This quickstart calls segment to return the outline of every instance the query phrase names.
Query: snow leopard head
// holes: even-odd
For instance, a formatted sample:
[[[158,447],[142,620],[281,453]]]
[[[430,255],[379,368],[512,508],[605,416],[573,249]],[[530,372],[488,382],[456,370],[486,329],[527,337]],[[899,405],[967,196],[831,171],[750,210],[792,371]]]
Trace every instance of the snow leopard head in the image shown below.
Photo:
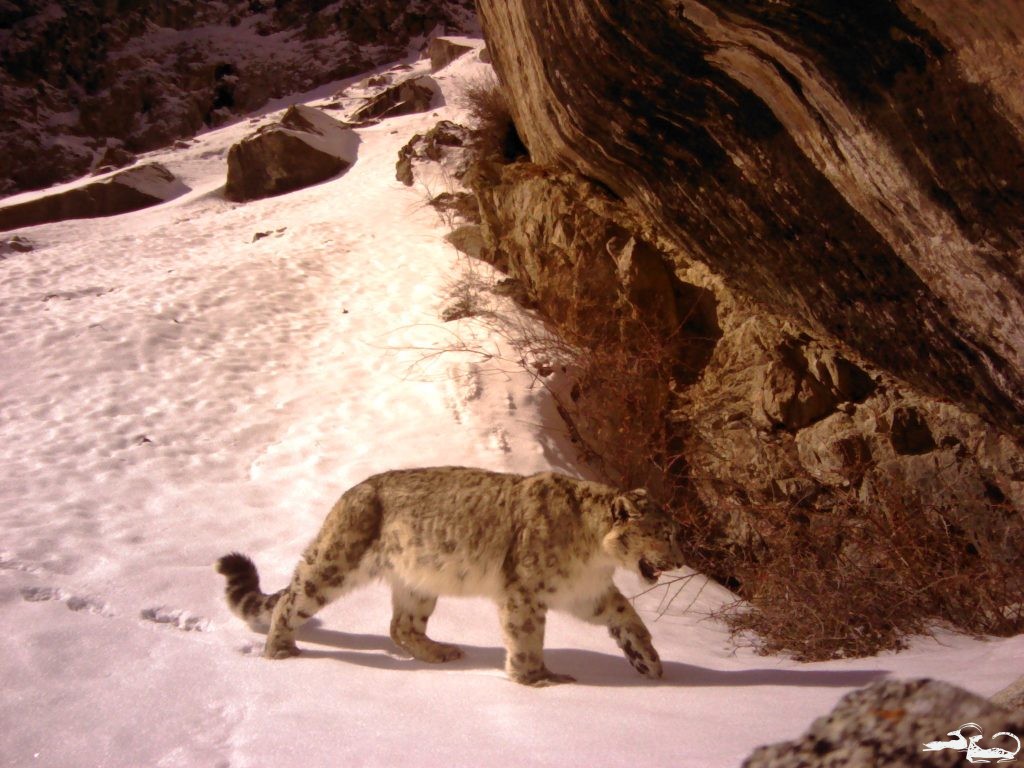
[[[651,500],[646,489],[640,488],[616,496],[611,505],[612,529],[604,539],[604,548],[624,567],[638,573],[649,583],[656,583],[662,572],[681,567],[684,563],[681,545],[683,532],[680,524],[668,511]]]

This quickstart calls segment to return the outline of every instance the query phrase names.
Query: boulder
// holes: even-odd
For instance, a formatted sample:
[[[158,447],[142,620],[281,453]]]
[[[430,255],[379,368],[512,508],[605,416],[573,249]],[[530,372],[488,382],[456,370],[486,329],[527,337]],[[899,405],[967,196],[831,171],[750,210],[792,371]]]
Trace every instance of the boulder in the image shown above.
[[[428,53],[431,63],[431,70],[435,72],[443,68],[460,57],[473,50],[473,46],[467,42],[463,42],[447,37],[436,37],[429,42]]]
[[[1013,754],[1021,745],[1003,733],[1024,736],[1024,715],[1007,710],[983,698],[949,684],[930,680],[885,680],[851,693],[844,697],[829,714],[817,719],[803,736],[795,740],[758,748],[743,763],[744,768],[823,768],[835,766],[855,766],[950,767],[963,765],[971,742],[981,749],[1002,748]],[[979,756],[978,762],[997,761],[999,757],[985,759]]]
[[[470,142],[470,129],[447,120],[442,120],[424,134],[416,134],[400,149],[396,167],[396,179],[410,187],[414,182],[414,163],[431,161],[442,164],[445,170],[457,181],[461,181],[469,168],[471,157],[468,147]]]
[[[444,191],[429,199],[429,205],[436,210],[445,221],[453,221],[460,219],[472,224],[480,224],[479,204],[477,198],[473,193],[461,190],[451,191]]]
[[[137,210],[165,202],[190,190],[161,164],[149,163],[115,173],[104,179],[24,202],[0,207],[0,231],[71,219],[110,216]]]
[[[9,253],[26,253],[34,250],[34,246],[31,241],[18,235],[16,235],[8,239],[0,240],[0,258],[6,258]]]
[[[427,75],[408,79],[388,88],[370,99],[352,114],[351,119],[354,123],[360,124],[385,118],[427,111],[431,108],[439,92],[436,82]]]
[[[1020,712],[1024,712],[1024,677],[1018,679],[992,696],[991,701],[995,704],[1004,708]]]
[[[228,168],[225,196],[233,201],[246,201],[285,193],[324,181],[346,170],[355,162],[359,140],[355,132],[344,124],[311,107],[297,105],[289,108],[278,123],[264,127],[231,147],[228,156]]]
[[[444,239],[460,252],[475,258],[479,257],[484,246],[480,226],[475,224],[466,224],[457,227],[445,235]]]
[[[92,173],[97,174],[124,167],[132,163],[136,162],[137,158],[135,154],[116,144],[112,144],[105,149],[102,155],[100,155],[97,161],[97,169]]]

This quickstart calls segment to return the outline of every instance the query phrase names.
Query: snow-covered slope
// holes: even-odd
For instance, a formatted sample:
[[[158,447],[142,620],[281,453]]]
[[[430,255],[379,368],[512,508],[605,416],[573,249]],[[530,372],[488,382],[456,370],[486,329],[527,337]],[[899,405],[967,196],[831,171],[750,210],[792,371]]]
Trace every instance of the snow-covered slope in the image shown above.
[[[664,587],[637,600],[666,663],[665,680],[654,683],[636,675],[601,630],[556,613],[548,623],[548,666],[577,677],[581,683],[534,691],[506,681],[496,610],[487,601],[442,599],[431,623],[433,636],[465,647],[465,660],[435,667],[403,658],[387,637],[391,603],[384,587],[369,587],[334,604],[300,634],[301,658],[273,663],[258,657],[263,639],[228,614],[213,561],[232,548],[253,554],[269,590],[283,586],[300,552],[339,493],[375,471],[419,465],[465,464],[526,473],[549,468],[581,472],[544,390],[516,368],[462,353],[436,354],[471,336],[490,346],[503,342],[469,320],[444,324],[438,314],[462,266],[421,188],[407,189],[393,179],[398,147],[442,118],[460,120],[459,85],[482,70],[474,53],[437,75],[447,103],[432,113],[395,118],[361,130],[358,162],[341,178],[285,196],[238,205],[222,198],[227,148],[255,127],[247,121],[200,136],[188,148],[152,154],[193,190],[157,208],[109,219],[72,221],[18,231],[37,247],[0,261],[0,682],[0,764],[8,766],[438,766],[559,765],[734,766],[757,744],[795,736],[847,691],[883,675],[939,677],[989,695],[1020,671],[1024,639],[984,642],[960,638],[920,641],[906,654],[839,663],[802,665],[734,649],[721,625],[705,617],[731,596],[695,577],[666,608]],[[331,103],[330,89],[296,98],[312,105]],[[633,577],[622,575],[628,595],[641,591]]]

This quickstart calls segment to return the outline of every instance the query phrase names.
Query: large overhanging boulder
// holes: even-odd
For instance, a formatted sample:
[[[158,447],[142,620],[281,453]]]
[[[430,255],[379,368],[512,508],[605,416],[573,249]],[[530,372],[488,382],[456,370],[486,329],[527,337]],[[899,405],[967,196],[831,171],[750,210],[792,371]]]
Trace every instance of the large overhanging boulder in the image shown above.
[[[297,104],[288,109],[277,124],[266,126],[231,147],[228,156],[228,169],[225,196],[233,201],[244,201],[286,193],[324,181],[346,170],[355,162],[359,140],[354,131],[315,108]]]
[[[565,166],[600,182],[680,250],[676,261],[699,260],[728,285],[819,338],[837,341],[862,359],[937,398],[949,399],[1024,441],[1024,164],[1024,101],[1018,84],[1024,80],[1024,7],[1016,0],[957,3],[941,0],[815,0],[799,3],[720,0],[632,3],[591,0],[479,0],[478,6],[496,71],[509,92],[516,124],[535,162]]]
[[[564,380],[550,385],[574,438],[616,483],[648,485],[689,523],[691,563],[739,589],[766,618],[759,626],[793,627],[796,612],[814,616],[819,593],[842,595],[842,626],[770,633],[768,644],[812,659],[899,646],[899,634],[936,617],[974,632],[1020,632],[1024,537],[1024,164],[1024,95],[1024,6],[1007,0],[965,4],[942,0],[675,1],[624,3],[607,0],[479,0],[485,36],[517,129],[529,153],[496,149],[468,176],[479,201],[483,257],[505,270],[579,351]],[[892,616],[866,606],[902,605],[896,633]],[[491,120],[489,137],[508,135],[507,123]],[[893,588],[910,590],[893,603]]]
[[[124,170],[87,184],[0,208],[0,231],[70,219],[112,216],[141,209],[167,201],[190,190],[161,164],[149,163]]]

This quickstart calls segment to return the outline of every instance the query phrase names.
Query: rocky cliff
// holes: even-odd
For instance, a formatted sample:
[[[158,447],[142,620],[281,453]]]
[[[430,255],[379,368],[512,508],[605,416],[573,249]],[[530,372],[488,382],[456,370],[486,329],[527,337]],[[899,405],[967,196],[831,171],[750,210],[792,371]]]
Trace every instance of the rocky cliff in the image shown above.
[[[949,0],[810,0],[662,0],[645,4],[596,0],[479,0],[478,7],[491,55],[529,159],[499,167],[478,184],[487,254],[518,277],[557,321],[575,285],[612,313],[631,315],[676,353],[678,364],[661,369],[663,400],[650,399],[668,435],[650,455],[655,476],[672,463],[676,487],[710,512],[732,542],[763,540],[756,505],[784,502],[810,529],[821,514],[867,514],[910,499],[931,517],[921,523],[954,526],[965,547],[1019,558],[1024,490],[1024,121],[1024,7],[1012,0],[965,4]],[[637,274],[650,284],[637,295]]]
[[[370,4],[349,0],[231,0],[225,2],[124,0],[60,3],[49,0],[30,0],[0,4],[0,131],[6,148],[0,159],[0,195],[46,186],[81,174],[99,166],[119,166],[131,161],[136,152],[151,150],[260,107],[269,100],[363,72],[402,56],[412,40],[439,29],[453,31],[473,22],[470,0],[385,0]]]

